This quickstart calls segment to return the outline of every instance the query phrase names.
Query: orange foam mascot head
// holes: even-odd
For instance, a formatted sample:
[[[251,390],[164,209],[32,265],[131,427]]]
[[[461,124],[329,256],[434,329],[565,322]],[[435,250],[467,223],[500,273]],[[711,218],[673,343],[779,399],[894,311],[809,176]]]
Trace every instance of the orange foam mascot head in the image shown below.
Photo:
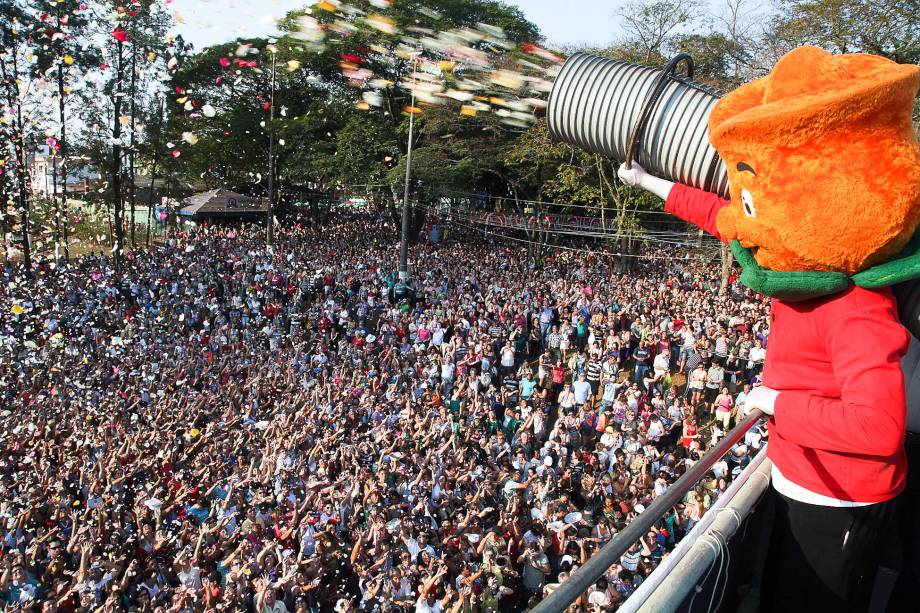
[[[834,55],[814,47],[801,47],[785,55],[769,75],[745,85],[725,96],[714,108],[709,119],[710,139],[728,168],[732,204],[719,212],[717,223],[721,235],[750,249],[759,265],[777,271],[833,271],[850,275],[885,261],[897,254],[912,237],[920,220],[920,149],[911,120],[912,105],[920,82],[920,67],[898,64],[884,58],[864,54]]]

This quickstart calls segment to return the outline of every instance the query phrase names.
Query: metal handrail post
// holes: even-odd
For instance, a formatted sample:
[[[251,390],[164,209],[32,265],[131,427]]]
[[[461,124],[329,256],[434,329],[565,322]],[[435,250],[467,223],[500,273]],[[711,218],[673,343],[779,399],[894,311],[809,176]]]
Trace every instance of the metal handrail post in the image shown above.
[[[738,441],[749,431],[764,414],[756,409],[749,414],[729,432],[683,475],[610,541],[579,568],[562,584],[533,609],[531,613],[557,613],[564,610],[577,599],[615,564],[628,549],[641,538],[643,534],[673,507],[706,473]]]

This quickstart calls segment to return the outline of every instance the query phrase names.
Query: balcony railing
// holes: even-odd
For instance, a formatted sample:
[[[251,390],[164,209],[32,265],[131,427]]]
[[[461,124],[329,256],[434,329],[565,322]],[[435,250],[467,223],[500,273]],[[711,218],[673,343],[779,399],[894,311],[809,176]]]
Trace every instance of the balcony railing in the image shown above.
[[[727,551],[727,542],[754,508],[769,483],[770,463],[763,449],[668,556],[618,610],[624,612],[648,611],[657,613],[676,610],[701,581],[708,582],[714,565]],[[637,517],[532,610],[536,613],[556,613],[563,611],[583,594],[618,561],[624,553],[695,486],[717,461],[727,453],[764,415],[756,410],[746,417]],[[706,601],[714,605],[714,591]],[[727,577],[721,588],[724,594]]]
[[[767,459],[765,448],[751,462],[697,524],[619,609],[619,613],[646,613],[682,610],[695,611],[692,605],[694,597],[699,598],[706,611],[718,611],[730,584],[736,585],[745,581],[732,581],[729,575],[731,559],[731,543],[763,496],[770,482],[771,461]]]

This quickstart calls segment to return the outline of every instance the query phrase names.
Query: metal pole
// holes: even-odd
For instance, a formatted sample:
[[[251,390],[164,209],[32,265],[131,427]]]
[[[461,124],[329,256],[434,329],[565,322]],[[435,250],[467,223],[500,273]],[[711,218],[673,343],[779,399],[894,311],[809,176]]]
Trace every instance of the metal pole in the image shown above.
[[[273,195],[274,183],[273,154],[274,132],[273,128],[274,106],[275,78],[276,52],[272,50],[271,83],[270,104],[269,141],[269,153],[268,200],[266,218],[267,227],[266,234],[266,246],[271,247],[273,240]]]
[[[408,258],[408,238],[410,227],[410,203],[409,198],[414,126],[415,103],[414,86],[411,92],[409,132],[407,151],[402,218],[402,223],[400,244],[398,278],[399,283],[404,285],[409,283]],[[411,66],[414,81],[416,54],[413,58]]]
[[[730,451],[731,447],[747,433],[763,415],[762,411],[754,410],[746,417],[683,475],[609,542],[571,575],[569,579],[532,609],[532,613],[556,613],[563,611],[601,577],[605,574],[610,567],[619,561],[622,555],[645,534],[647,530],[669,511],[706,473],[716,461]]]
[[[676,563],[673,569],[667,575],[657,589],[653,590],[645,601],[633,608],[624,607],[631,611],[639,611],[645,613],[654,613],[662,611],[675,611],[693,590],[698,588],[704,573],[718,560],[718,554],[725,555],[723,549],[741,527],[744,521],[752,512],[769,486],[772,462],[766,459],[755,470],[733,500],[719,513],[711,524]]]
[[[728,487],[715,501],[690,531],[686,533],[670,552],[653,571],[619,608],[617,613],[634,613],[660,588],[669,581],[670,574],[686,555],[695,548],[701,538],[710,532],[718,517],[728,509],[739,509],[739,516],[746,517],[753,510],[739,507],[737,503],[751,487],[758,487],[752,480],[762,466],[767,466],[767,486],[769,482],[769,467],[773,463],[766,458],[768,445],[764,445]]]

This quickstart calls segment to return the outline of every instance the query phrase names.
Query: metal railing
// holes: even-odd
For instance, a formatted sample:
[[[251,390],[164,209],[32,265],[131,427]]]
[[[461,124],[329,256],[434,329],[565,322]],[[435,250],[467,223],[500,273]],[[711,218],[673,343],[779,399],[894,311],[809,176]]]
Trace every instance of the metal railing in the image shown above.
[[[684,537],[667,559],[672,564],[660,564],[639,587],[644,588],[647,582],[649,590],[641,592],[637,589],[620,609],[620,613],[661,613],[667,611],[685,610],[694,611],[692,596],[710,595],[707,611],[719,611],[730,583],[731,545],[739,531],[760,503],[769,485],[772,464],[763,449],[731,485],[740,487],[733,491],[727,491],[718,499],[717,503],[707,513],[709,521],[700,531],[695,525],[692,532]],[[686,610],[680,607],[688,598],[692,599]],[[713,572],[713,583],[707,582]]]
[[[561,585],[532,609],[532,613],[557,613],[564,610],[589,589],[610,567],[619,562],[622,555],[635,543],[691,489],[695,486],[716,462],[727,453],[757,422],[764,414],[759,411],[752,411],[731,430],[697,462],[662,494],[656,498],[649,506],[579,568]]]

